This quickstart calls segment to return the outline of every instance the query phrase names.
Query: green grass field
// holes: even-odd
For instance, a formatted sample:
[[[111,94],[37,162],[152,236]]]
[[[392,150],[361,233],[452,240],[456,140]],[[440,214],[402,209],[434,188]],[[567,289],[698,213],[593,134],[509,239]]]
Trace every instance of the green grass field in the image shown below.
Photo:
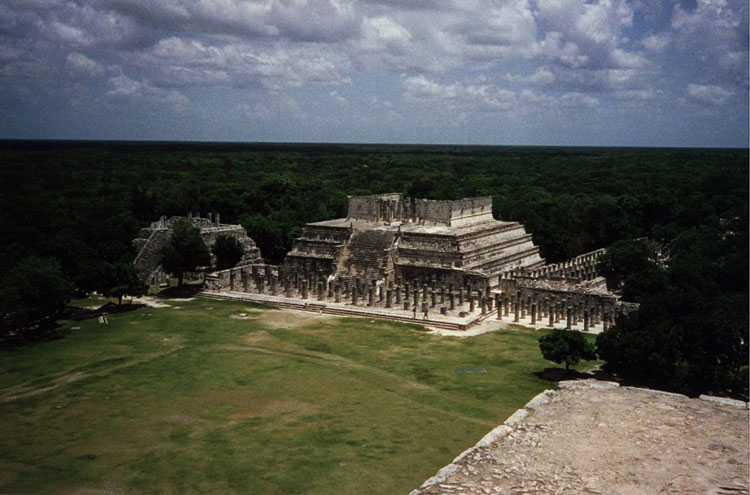
[[[553,365],[541,358],[536,340],[540,333],[521,330],[502,331],[464,339],[431,335],[419,326],[361,319],[306,316],[237,302],[197,300],[185,302],[171,301],[169,308],[145,308],[110,316],[108,326],[95,319],[64,324],[76,328],[66,338],[0,353],[0,493],[112,493],[387,494],[408,493],[539,392],[554,385],[533,374]],[[486,368],[486,373],[452,375],[451,369]]]

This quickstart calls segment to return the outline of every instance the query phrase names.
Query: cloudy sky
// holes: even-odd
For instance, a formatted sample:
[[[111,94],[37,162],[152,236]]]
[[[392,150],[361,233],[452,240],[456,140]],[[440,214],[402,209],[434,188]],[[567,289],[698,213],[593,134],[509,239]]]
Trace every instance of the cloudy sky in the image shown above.
[[[144,139],[157,140],[286,141],[679,146],[748,146],[748,0],[122,0],[1,0],[0,5],[0,138]]]

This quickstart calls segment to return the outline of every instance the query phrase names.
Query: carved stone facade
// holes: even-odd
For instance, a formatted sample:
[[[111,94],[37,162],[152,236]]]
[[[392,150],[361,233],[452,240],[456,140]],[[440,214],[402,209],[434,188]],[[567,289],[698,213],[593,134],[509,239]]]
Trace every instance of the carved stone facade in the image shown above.
[[[433,282],[458,286],[497,287],[503,273],[522,270],[535,270],[544,266],[539,250],[521,224],[495,220],[492,215],[492,197],[485,197],[448,201],[404,198],[399,192],[369,196],[350,197],[348,217],[307,224],[300,238],[296,239],[292,250],[287,256],[282,267],[282,277],[300,272],[342,281],[358,279],[367,283],[374,281],[396,281]]]

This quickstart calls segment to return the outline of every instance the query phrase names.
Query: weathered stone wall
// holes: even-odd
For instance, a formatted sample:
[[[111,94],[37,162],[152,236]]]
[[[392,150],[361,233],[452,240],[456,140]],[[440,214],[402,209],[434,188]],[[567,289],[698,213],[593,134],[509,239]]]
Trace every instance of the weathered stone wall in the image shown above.
[[[403,199],[401,194],[397,193],[391,193],[377,195],[348,197],[348,213],[347,218],[377,222],[378,221],[394,221],[403,219]]]

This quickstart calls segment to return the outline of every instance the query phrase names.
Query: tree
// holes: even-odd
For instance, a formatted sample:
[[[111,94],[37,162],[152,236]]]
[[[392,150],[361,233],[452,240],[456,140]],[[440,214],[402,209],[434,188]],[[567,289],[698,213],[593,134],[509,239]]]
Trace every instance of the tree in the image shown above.
[[[552,332],[539,338],[539,346],[544,358],[559,364],[565,363],[567,371],[570,365],[575,365],[581,360],[593,360],[597,358],[594,346],[585,339],[584,335],[576,331],[560,330],[553,330]]]
[[[3,335],[15,334],[22,337],[40,328],[40,323],[53,318],[63,310],[74,294],[74,285],[64,276],[58,261],[50,258],[26,257],[4,275],[0,281],[0,319]]]
[[[200,230],[183,221],[174,224],[172,235],[160,251],[160,263],[166,272],[178,277],[178,286],[182,287],[185,272],[196,270],[199,266],[208,266],[210,262],[210,254],[200,235]]]
[[[656,266],[653,261],[654,255],[653,250],[645,240],[622,240],[612,243],[597,261],[597,271],[607,279],[608,288],[615,290],[619,289],[627,277],[634,276],[646,270],[653,270]]]
[[[735,396],[746,400],[748,396],[747,338],[748,318],[748,253],[747,214],[732,221],[708,223],[684,231],[670,244],[668,265],[655,281],[647,270],[640,273],[649,279],[638,281],[638,289],[644,294],[638,311],[618,318],[615,325],[597,337],[597,349],[607,368],[627,378],[646,385],[692,395],[706,394]],[[632,282],[629,277],[625,283],[625,290]]]
[[[121,304],[123,296],[128,295],[132,297],[138,297],[144,294],[148,291],[148,286],[141,280],[136,268],[132,263],[107,264],[106,268],[101,280],[101,285],[98,289],[100,293],[106,297],[118,297],[118,305]]]
[[[236,266],[241,259],[244,253],[244,249],[237,239],[229,235],[221,234],[216,239],[211,249],[216,259],[215,264],[217,269],[222,270]]]

